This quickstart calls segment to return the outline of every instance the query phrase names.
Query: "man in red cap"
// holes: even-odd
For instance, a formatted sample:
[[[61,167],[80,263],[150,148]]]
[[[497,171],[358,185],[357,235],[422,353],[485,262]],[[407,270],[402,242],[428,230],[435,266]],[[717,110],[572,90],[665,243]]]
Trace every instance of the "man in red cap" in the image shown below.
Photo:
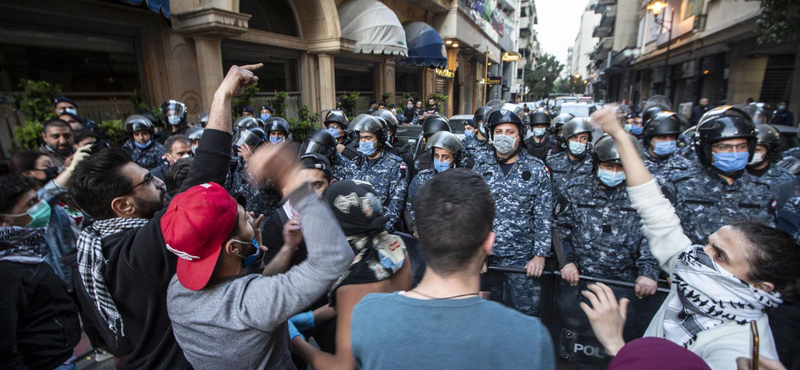
[[[245,268],[258,253],[261,237],[252,217],[219,185],[214,183],[198,185],[175,197],[161,219],[161,228],[167,249],[179,256],[176,277],[171,280],[167,296],[167,305],[175,336],[194,369],[294,369],[290,348],[290,337],[287,320],[322,296],[353,260],[354,254],[333,214],[325,202],[318,197],[307,184],[291,148],[285,145],[263,147],[248,162],[248,170],[257,182],[269,178],[284,194],[300,217],[308,259],[283,274],[268,276],[245,273]]]
[[[161,229],[166,189],[162,181],[131,161],[130,157],[120,149],[109,148],[91,156],[78,166],[69,184],[70,197],[96,221],[90,226],[83,230],[78,243],[76,291],[83,309],[82,315],[84,322],[91,322],[98,328],[97,333],[91,333],[93,343],[106,348],[117,357],[117,369],[189,369],[193,366],[188,362],[174,337],[167,311],[167,291],[170,280],[176,272],[177,257],[167,249]],[[230,144],[232,139],[231,101],[248,86],[259,81],[252,71],[262,65],[232,66],[214,97],[208,123],[189,175],[183,185],[182,191],[195,185],[210,183],[224,183],[230,161]]]

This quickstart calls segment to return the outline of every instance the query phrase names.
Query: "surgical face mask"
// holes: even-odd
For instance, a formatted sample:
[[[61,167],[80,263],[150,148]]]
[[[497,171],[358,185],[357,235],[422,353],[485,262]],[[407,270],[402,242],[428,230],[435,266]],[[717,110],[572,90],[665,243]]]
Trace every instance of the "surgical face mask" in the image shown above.
[[[586,150],[588,144],[584,144],[579,142],[572,141],[568,141],[568,148],[571,154],[576,155],[574,156],[582,155]]]
[[[77,115],[77,110],[74,108],[65,108],[64,111],[65,112],[70,114]]]
[[[721,153],[713,153],[713,160],[714,158],[713,166],[723,173],[729,173],[743,170],[748,163],[749,152],[725,152]]]
[[[545,135],[546,131],[546,128],[534,128],[533,131],[534,136],[540,137]]]
[[[450,169],[451,162],[439,161],[434,158],[434,167],[437,173],[440,173]]]
[[[503,155],[511,153],[515,149],[516,145],[517,138],[513,138],[509,136],[505,135],[495,135],[493,140],[493,144],[494,148],[498,151],[498,153]]]
[[[41,199],[39,202],[27,210],[26,213],[13,215],[6,215],[13,218],[21,217],[27,215],[31,218],[30,222],[23,227],[28,228],[40,228],[45,227],[48,225],[51,213],[51,209],[49,204]]]
[[[276,144],[283,143],[285,140],[285,138],[281,137],[270,137],[269,139],[271,144]]]
[[[196,154],[196,149],[197,149],[199,145],[195,145],[191,147],[192,153],[193,155]]]
[[[359,146],[358,151],[367,156],[370,156],[374,154],[376,150],[373,142],[359,142]]]
[[[642,134],[643,130],[643,126],[631,125],[630,132],[632,134],[637,136]]]
[[[630,133],[633,125],[631,124],[627,124],[627,122],[624,126],[625,131],[628,133]]]
[[[764,153],[755,153],[752,160],[747,164],[752,165],[753,165],[762,163],[764,160]]]
[[[257,242],[255,238],[250,242],[246,242],[238,240],[232,239],[232,241],[243,244],[247,245],[248,244],[252,244],[256,250],[251,255],[245,256],[237,255],[243,258],[243,267],[245,268],[249,267],[252,263],[256,261],[260,254],[260,249]]]
[[[656,155],[662,156],[668,156],[672,154],[676,150],[677,146],[677,141],[663,141],[661,142],[654,142],[654,146],[653,151]]]
[[[406,106],[407,110],[411,110],[415,107],[412,105],[408,105]]]
[[[135,145],[141,149],[144,149],[148,147],[152,144],[152,140],[149,140],[148,142],[144,144],[140,144],[139,142],[135,141],[134,142]]]
[[[169,116],[168,119],[169,124],[173,126],[176,126],[180,124],[181,122],[181,118],[178,116]]]
[[[622,171],[619,172],[601,169],[598,169],[597,178],[604,184],[609,187],[617,187],[620,183],[626,179],[626,174]]]
[[[781,110],[782,111],[786,109],[786,106],[784,105],[780,105],[779,107],[778,105],[778,110]]]
[[[271,117],[270,114],[261,114],[260,117],[263,121],[266,121]]]
[[[474,131],[469,131],[465,130],[464,133],[465,137],[470,138],[474,137],[475,136]]]
[[[335,128],[328,128],[329,132],[333,135],[334,138],[338,138],[339,134],[339,129]]]

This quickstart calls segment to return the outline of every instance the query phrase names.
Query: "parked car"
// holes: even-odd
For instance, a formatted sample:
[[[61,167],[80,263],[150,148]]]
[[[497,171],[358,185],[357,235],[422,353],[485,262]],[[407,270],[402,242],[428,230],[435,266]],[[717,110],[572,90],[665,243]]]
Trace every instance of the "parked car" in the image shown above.
[[[564,102],[560,107],[559,114],[568,113],[572,114],[576,117],[588,117],[597,110],[596,104],[584,103],[568,103]]]
[[[397,132],[395,136],[395,141],[394,146],[402,147],[412,153],[415,151],[422,129],[422,125],[399,125],[397,128]],[[462,135],[463,133],[463,127],[462,129]]]
[[[800,146],[800,138],[798,138],[798,128],[796,127],[784,125],[771,125],[779,131],[781,139],[781,146],[784,150]]]
[[[449,122],[453,133],[461,139],[465,138],[464,137],[464,131],[466,123],[468,122],[472,123],[475,115],[469,114],[463,115],[456,115],[449,118]]]

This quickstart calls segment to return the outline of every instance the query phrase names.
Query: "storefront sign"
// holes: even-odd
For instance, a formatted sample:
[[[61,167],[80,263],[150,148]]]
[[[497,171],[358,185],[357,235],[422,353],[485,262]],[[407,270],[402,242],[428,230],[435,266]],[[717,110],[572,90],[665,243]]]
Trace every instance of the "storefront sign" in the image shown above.
[[[510,52],[504,52],[502,55],[502,61],[505,62],[513,62],[517,61],[521,59],[521,54],[517,52],[513,52],[509,51]]]
[[[436,70],[435,68],[435,72],[438,77],[441,77],[450,79],[454,78],[455,74],[455,72],[451,70],[447,69],[441,69],[437,68]]]
[[[501,80],[502,80],[500,76],[488,76],[488,77],[486,80],[486,84],[489,85],[497,85],[501,84]]]

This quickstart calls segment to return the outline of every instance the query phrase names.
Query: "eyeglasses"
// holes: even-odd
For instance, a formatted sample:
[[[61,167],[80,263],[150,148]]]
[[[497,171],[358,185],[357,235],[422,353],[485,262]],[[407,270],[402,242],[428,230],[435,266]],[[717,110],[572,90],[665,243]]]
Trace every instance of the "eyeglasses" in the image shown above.
[[[149,173],[145,175],[144,180],[141,182],[133,186],[121,194],[122,196],[131,192],[136,188],[142,185],[144,185],[150,183],[155,183],[156,178]]]
[[[749,144],[745,143],[741,143],[743,144],[735,144],[737,145],[729,144],[712,144],[712,148],[717,149],[723,152],[729,152],[733,149],[735,148],[735,151],[740,152],[747,151],[749,148]]]

